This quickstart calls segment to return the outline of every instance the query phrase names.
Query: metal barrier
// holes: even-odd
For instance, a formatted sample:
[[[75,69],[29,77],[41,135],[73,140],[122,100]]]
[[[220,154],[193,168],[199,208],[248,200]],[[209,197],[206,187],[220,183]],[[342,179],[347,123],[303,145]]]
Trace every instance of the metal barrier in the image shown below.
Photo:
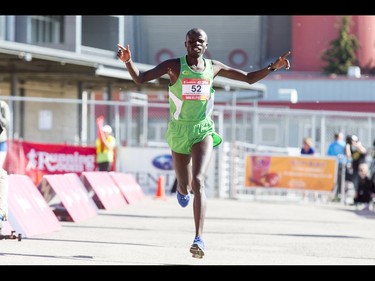
[[[97,135],[96,118],[102,114],[105,118],[105,122],[113,127],[115,136],[119,145],[139,147],[148,146],[158,143],[165,144],[165,136],[169,119],[169,106],[167,100],[149,102],[146,94],[127,92],[120,92],[117,100],[99,100],[94,93],[84,93],[82,99],[0,96],[0,98],[10,103],[12,118],[12,125],[9,129],[9,138],[21,139],[38,142],[63,143],[85,145],[95,145],[95,139]],[[213,116],[216,124],[216,129],[227,142],[239,141],[257,145],[260,150],[261,145],[269,147],[301,147],[303,138],[307,136],[312,138],[317,153],[324,155],[335,132],[341,131],[345,134],[354,134],[358,136],[364,146],[368,148],[372,147],[375,136],[375,113],[303,110],[275,107],[258,107],[255,103],[239,104],[235,106],[217,102]]]
[[[374,113],[302,110],[292,110],[288,108],[272,107],[258,107],[256,102],[250,102],[233,105],[222,102],[217,102],[213,116],[217,132],[222,135],[225,142],[215,150],[215,159],[216,196],[233,197],[239,181],[233,175],[240,172],[235,170],[242,161],[237,154],[246,151],[264,151],[269,150],[274,152],[297,155],[302,144],[303,137],[310,136],[313,140],[317,154],[324,155],[335,132],[341,131],[345,134],[356,134],[366,148],[372,148],[375,136]],[[83,99],[0,96],[0,98],[10,103],[12,114],[12,125],[9,130],[9,138],[28,140],[38,142],[75,144],[80,145],[95,145],[95,139],[97,135],[96,118],[100,115],[105,116],[105,122],[113,127],[118,146],[139,147],[167,146],[165,139],[169,118],[169,106],[167,100],[154,101],[150,102],[146,94],[123,91],[119,93],[115,100],[99,100],[95,93],[82,93]],[[249,196],[246,194],[236,193],[236,196]],[[234,150],[231,144],[237,145]]]

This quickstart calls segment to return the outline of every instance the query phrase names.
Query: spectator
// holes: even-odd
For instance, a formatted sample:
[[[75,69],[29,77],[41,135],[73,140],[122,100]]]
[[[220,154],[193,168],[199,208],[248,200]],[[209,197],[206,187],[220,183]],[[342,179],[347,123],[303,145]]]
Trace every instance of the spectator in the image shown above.
[[[364,204],[364,209],[362,210],[372,210],[372,197],[375,191],[375,187],[373,182],[369,177],[369,168],[367,163],[361,163],[360,165],[359,163],[358,173],[359,177],[358,178],[358,185],[357,189],[355,193],[354,202],[357,207],[358,203],[360,203]]]
[[[96,143],[96,160],[98,167],[99,171],[111,171],[114,161],[114,157],[116,144],[116,140],[112,135],[112,130],[111,126],[105,124],[99,134],[101,136],[97,138]]]
[[[358,185],[359,173],[358,174],[360,164],[365,162],[366,161],[366,157],[367,151],[365,147],[361,143],[356,135],[352,135],[347,137],[347,140],[345,149],[345,153],[347,158],[350,159],[348,168],[352,170],[352,173],[349,180],[351,180],[354,186],[354,188],[357,192]]]
[[[306,136],[303,140],[303,145],[301,149],[301,154],[304,155],[312,155],[316,152],[315,151],[313,147],[313,143],[311,138],[307,137]]]
[[[337,180],[337,184],[336,195],[337,195],[341,194],[342,180],[343,169],[346,162],[345,151],[345,145],[344,136],[342,132],[339,132],[334,134],[334,139],[330,144],[329,146],[326,154],[329,156],[333,156],[337,157],[338,165]]]

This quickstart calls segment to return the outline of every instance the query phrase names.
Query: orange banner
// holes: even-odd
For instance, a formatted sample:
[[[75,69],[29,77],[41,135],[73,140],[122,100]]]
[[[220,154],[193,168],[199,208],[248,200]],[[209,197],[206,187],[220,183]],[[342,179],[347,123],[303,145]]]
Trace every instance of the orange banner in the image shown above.
[[[283,156],[255,155],[254,154],[246,156],[245,187],[272,187],[279,188],[302,189],[326,191],[333,191],[336,180],[337,164],[335,158],[310,156]]]

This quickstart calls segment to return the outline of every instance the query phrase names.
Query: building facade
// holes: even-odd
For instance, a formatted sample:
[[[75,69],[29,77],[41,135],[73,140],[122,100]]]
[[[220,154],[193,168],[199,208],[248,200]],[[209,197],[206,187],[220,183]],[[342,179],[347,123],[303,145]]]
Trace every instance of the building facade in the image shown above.
[[[166,59],[185,54],[184,42],[186,33],[190,28],[201,27],[207,32],[209,45],[207,57],[216,59],[231,66],[251,71],[264,67],[288,50],[292,51],[290,58],[293,67],[289,71],[281,70],[271,74],[265,79],[255,85],[233,83],[229,85],[217,78],[218,92],[235,89],[246,92],[261,91],[260,95],[249,94],[251,102],[266,106],[283,106],[304,108],[304,104],[320,104],[313,109],[321,110],[328,104],[337,103],[336,110],[340,110],[340,103],[362,103],[371,108],[375,80],[371,75],[363,74],[360,78],[346,77],[325,77],[320,74],[321,61],[319,55],[336,35],[338,16],[132,16],[76,15],[45,16],[41,15],[19,15],[13,16],[0,16],[0,97],[9,97],[13,114],[12,137],[39,141],[90,144],[95,137],[95,123],[87,127],[83,121],[89,115],[92,119],[99,113],[105,115],[107,123],[112,123],[115,117],[107,103],[97,106],[99,102],[128,102],[132,93],[146,94],[151,100],[167,101],[167,79],[161,79],[138,87],[132,81],[122,62],[116,58],[117,43],[130,44],[134,60],[141,70],[145,70]],[[374,16],[353,16],[354,31],[363,45],[363,51],[358,55],[364,72],[371,68],[374,55]],[[298,104],[281,93],[281,89],[298,93]],[[27,98],[55,99],[49,106]],[[88,101],[96,101],[95,110],[86,106]]]

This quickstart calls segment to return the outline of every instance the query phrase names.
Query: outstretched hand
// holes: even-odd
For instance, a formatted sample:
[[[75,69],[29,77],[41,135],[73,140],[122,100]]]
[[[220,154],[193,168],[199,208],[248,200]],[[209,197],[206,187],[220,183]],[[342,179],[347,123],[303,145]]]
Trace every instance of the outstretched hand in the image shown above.
[[[277,59],[273,64],[273,68],[278,69],[283,68],[284,66],[287,71],[290,67],[290,63],[288,59],[286,57],[290,55],[291,53],[291,51],[288,51]]]
[[[125,47],[120,44],[117,44],[117,46],[119,49],[117,53],[117,57],[124,62],[128,62],[131,58],[131,52],[129,46],[129,44]]]

